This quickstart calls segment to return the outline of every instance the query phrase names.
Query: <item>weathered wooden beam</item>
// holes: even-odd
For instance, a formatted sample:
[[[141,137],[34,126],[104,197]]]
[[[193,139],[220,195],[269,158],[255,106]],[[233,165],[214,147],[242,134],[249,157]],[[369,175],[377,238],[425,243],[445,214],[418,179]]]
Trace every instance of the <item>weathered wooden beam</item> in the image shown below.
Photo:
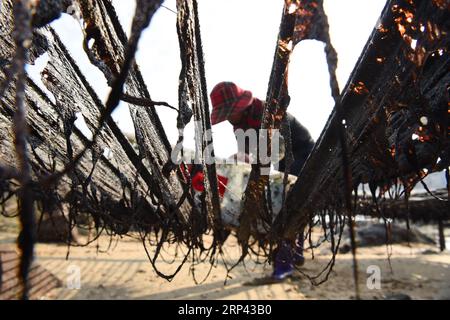
[[[353,179],[352,183],[355,188],[361,183],[369,183],[373,186],[385,186],[401,177],[409,189],[408,182],[425,167],[428,171],[441,170],[449,165],[448,114],[448,84],[450,80],[449,27],[449,1],[411,1],[391,0],[387,4],[376,27],[371,35],[341,96],[342,109],[344,114],[349,156]],[[340,195],[343,184],[340,156],[342,150],[339,144],[337,134],[340,118],[334,110],[302,171],[297,183],[291,191],[287,200],[288,214],[277,221],[286,237],[294,238],[296,232],[306,224],[310,216],[322,208],[340,208],[344,200]]]
[[[49,62],[43,71],[42,78],[44,84],[50,92],[55,96],[57,111],[64,123],[65,127],[73,127],[73,123],[71,123],[75,113],[81,113],[86,122],[88,129],[93,133],[100,124],[99,120],[101,113],[104,109],[103,105],[60,40],[54,30],[48,28],[39,32],[48,42],[48,46]],[[134,184],[136,189],[144,195],[151,182],[150,173],[144,165],[130,143],[111,118],[109,118],[97,142],[97,146],[109,163],[114,162],[116,167],[122,174],[125,183],[129,188]],[[75,102],[72,108],[67,107],[71,100]],[[82,150],[72,150],[76,153]]]
[[[270,152],[272,143],[271,138],[273,130],[290,130],[283,123],[290,100],[289,91],[288,78],[290,58],[293,51],[298,43],[305,40],[312,39],[324,42],[328,65],[332,78],[331,84],[333,96],[339,95],[339,90],[335,76],[337,58],[336,53],[330,42],[328,31],[329,30],[328,21],[323,8],[323,0],[285,0],[281,20],[266,100],[261,125],[261,129],[268,129],[267,148]],[[253,165],[248,184],[245,192],[243,210],[241,216],[238,237],[242,243],[247,243],[250,236],[256,236],[257,224],[263,221],[269,228],[272,224],[273,218],[269,212],[265,193],[269,182],[267,173],[271,163],[261,163],[261,159],[258,159],[258,163]],[[289,149],[290,143],[286,143],[286,156],[287,170],[293,160]],[[273,229],[272,234],[278,237],[278,230]],[[288,171],[284,177],[286,185]]]
[[[171,154],[172,150],[156,111],[154,107],[144,108],[130,104],[131,115],[135,126],[136,137],[141,153],[147,160],[151,169],[152,185],[151,191],[155,194],[163,206],[163,210],[166,218],[173,219],[175,214],[184,224],[188,224],[192,208],[192,202],[181,172],[178,168],[169,172],[163,173],[171,161]],[[85,23],[84,29],[85,35],[84,48],[92,63],[98,67],[104,73],[107,80],[111,81],[120,74],[120,69],[125,57],[125,51],[128,41],[126,35],[121,26],[112,4],[109,0],[78,0],[82,17]],[[131,69],[126,82],[126,94],[134,97],[151,99],[138,67],[135,63]],[[90,48],[88,44],[92,40],[93,44]]]
[[[28,78],[26,87],[27,121],[30,131],[29,149],[33,171],[33,181],[37,180],[41,177],[63,169],[75,151],[80,151],[88,144],[88,140],[73,124],[75,112],[82,112],[92,132],[98,125],[98,119],[103,106],[100,102],[79,71],[62,44],[51,31],[43,29],[35,33],[29,56],[30,63],[38,56],[47,51],[50,57],[50,61],[43,75],[43,80],[56,97],[56,105]],[[74,199],[67,198],[77,195],[78,200],[71,203],[72,207],[78,207],[79,211],[92,214],[100,219],[104,219],[105,224],[114,223],[118,211],[122,210],[123,215],[129,215],[127,225],[131,225],[138,214],[130,214],[131,208],[146,208],[147,212],[138,211],[147,217],[146,221],[157,221],[149,199],[145,200],[148,188],[142,180],[150,180],[144,175],[145,171],[138,167],[132,157],[139,158],[131,146],[111,119],[102,132],[97,145],[90,157],[88,153],[69,177],[64,177],[57,188],[60,201],[69,202]],[[6,93],[2,96],[0,110],[1,162],[11,167],[16,166],[13,150],[12,123],[15,86],[13,79],[8,79],[1,68],[0,81],[8,83]],[[0,40],[0,54],[3,59],[10,61],[15,49],[8,30],[11,29],[11,1],[5,1],[0,18],[0,25],[5,34]],[[49,198],[53,195],[53,191],[35,187],[35,197],[46,205],[49,205]],[[112,158],[103,153],[106,147],[114,154]],[[58,204],[52,203],[56,208]]]
[[[205,71],[198,13],[196,0],[177,0],[177,28],[179,39],[181,62],[182,60],[182,69],[180,74],[179,95],[179,103],[180,109],[185,108],[193,111],[196,138],[196,154],[195,159],[201,159],[202,163],[202,168],[205,177],[204,181],[205,189],[205,201],[206,205],[203,209],[203,216],[208,218],[208,226],[219,232],[221,231],[220,203],[218,190],[218,186],[210,118],[208,93],[206,84]],[[180,110],[182,117],[185,110]]]

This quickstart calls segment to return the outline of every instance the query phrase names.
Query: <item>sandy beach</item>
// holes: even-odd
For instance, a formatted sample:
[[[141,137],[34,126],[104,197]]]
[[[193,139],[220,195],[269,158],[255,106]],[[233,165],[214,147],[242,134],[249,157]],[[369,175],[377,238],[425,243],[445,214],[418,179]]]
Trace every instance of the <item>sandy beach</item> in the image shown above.
[[[50,271],[62,281],[62,287],[49,292],[40,299],[217,299],[297,299],[353,299],[355,295],[352,271],[352,257],[350,253],[337,255],[336,264],[327,282],[319,286],[313,286],[307,278],[299,274],[282,283],[257,286],[247,285],[253,280],[270,274],[271,266],[256,264],[247,259],[245,266],[240,265],[231,272],[226,284],[226,268],[220,261],[211,271],[210,275],[201,284],[196,284],[191,272],[192,265],[187,262],[171,283],[158,276],[151,265],[140,241],[127,237],[114,241],[109,249],[109,237],[103,235],[98,242],[98,250],[96,244],[86,247],[71,247],[69,259],[66,260],[67,246],[52,244],[38,244],[36,248],[37,262],[43,267]],[[413,299],[450,299],[450,255],[448,251],[439,254],[437,247],[432,245],[414,245],[410,247],[406,244],[392,246],[391,271],[387,257],[386,246],[381,246],[358,249],[358,262],[361,299],[375,299],[396,298],[399,294],[407,295]],[[312,261],[310,252],[306,252],[306,263],[301,269],[308,274],[315,275],[328,263],[330,257],[326,248],[315,249],[315,257]],[[381,288],[370,290],[367,286],[367,279],[371,274],[367,272],[369,266],[378,266],[381,272]],[[228,261],[237,261],[241,250],[231,236],[223,249]],[[210,264],[206,262],[194,266],[197,281],[202,281],[210,270]],[[172,273],[181,261],[181,256],[169,264],[160,260],[156,265],[166,273]],[[0,242],[13,244],[15,237],[14,233],[1,233]],[[79,289],[73,287],[73,270],[78,270],[80,276]],[[165,252],[166,261],[171,262],[171,256]]]

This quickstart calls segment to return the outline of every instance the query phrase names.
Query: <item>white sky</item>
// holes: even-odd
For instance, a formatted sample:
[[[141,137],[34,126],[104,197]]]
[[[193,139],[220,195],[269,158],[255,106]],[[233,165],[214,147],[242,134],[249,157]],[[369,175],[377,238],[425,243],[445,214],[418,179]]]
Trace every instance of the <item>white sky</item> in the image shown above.
[[[244,88],[250,90],[259,98],[265,99],[275,48],[283,4],[283,0],[261,0],[257,9],[253,0],[198,0],[208,92],[220,81],[232,81]],[[323,51],[323,44],[315,41],[304,41],[296,47],[292,57],[289,79],[291,102],[288,111],[309,129],[314,139],[317,139],[333,107],[333,102],[330,95],[328,74]],[[139,45],[137,60],[152,98],[157,101],[165,101],[174,106],[178,106],[178,79],[181,66],[176,29],[176,14],[162,7],[154,16],[150,26],[144,33]],[[386,0],[325,0],[325,9],[329,18],[331,38],[339,56],[338,78],[342,89],[380,15]],[[77,21],[64,14],[62,18],[52,24],[58,32],[73,56],[80,64],[82,70],[101,98],[105,100],[110,90],[101,72],[91,65],[81,46],[82,35]],[[236,152],[237,148],[231,126],[226,122],[213,127],[215,149],[218,156],[226,157]],[[112,0],[121,21],[128,34],[135,8],[135,1],[125,0]],[[176,112],[159,106],[158,112],[170,141],[175,144],[178,135],[176,124]],[[122,105],[113,115],[123,131],[133,132],[134,130],[126,105]],[[194,134],[193,125],[189,124],[186,130],[185,147],[194,148]],[[166,0],[164,6],[176,10],[175,0]]]

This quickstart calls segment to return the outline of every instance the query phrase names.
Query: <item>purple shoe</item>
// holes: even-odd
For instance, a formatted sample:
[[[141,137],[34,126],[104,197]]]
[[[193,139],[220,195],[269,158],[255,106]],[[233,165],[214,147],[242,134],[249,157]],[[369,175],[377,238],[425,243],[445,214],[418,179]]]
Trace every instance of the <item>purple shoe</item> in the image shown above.
[[[272,274],[272,278],[277,281],[282,281],[290,277],[294,272],[294,268],[292,264],[283,264],[279,265],[276,265]]]

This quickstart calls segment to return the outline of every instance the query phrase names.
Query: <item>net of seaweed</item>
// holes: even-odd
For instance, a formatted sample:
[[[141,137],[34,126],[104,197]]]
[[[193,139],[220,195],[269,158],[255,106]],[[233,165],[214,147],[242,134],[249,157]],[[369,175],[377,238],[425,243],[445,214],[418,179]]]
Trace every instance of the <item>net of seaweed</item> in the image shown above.
[[[126,37],[110,0],[67,0],[2,1],[0,20],[2,35],[0,42],[1,150],[0,189],[2,203],[17,198],[17,214],[23,226],[18,239],[22,254],[20,269],[24,285],[23,298],[27,298],[27,280],[39,220],[35,219],[34,210],[50,215],[64,215],[69,225],[93,229],[96,235],[85,244],[75,244],[69,236],[68,245],[88,245],[105,232],[111,235],[138,234],[158,275],[171,280],[186,262],[208,262],[214,265],[220,257],[225,261],[221,248],[227,233],[222,222],[216,167],[206,161],[206,146],[212,146],[212,137],[200,134],[210,129],[209,107],[197,4],[195,0],[177,0],[177,25],[182,65],[179,82],[179,103],[177,108],[151,98],[135,60],[139,39],[163,1],[138,0],[130,37]],[[244,196],[240,224],[235,233],[242,250],[242,257],[230,265],[229,270],[248,257],[270,261],[275,246],[282,239],[293,241],[299,231],[304,229],[311,250],[328,241],[333,257],[318,275],[306,275],[315,285],[327,280],[334,264],[344,226],[348,224],[352,241],[355,281],[358,288],[354,219],[357,214],[374,216],[384,220],[388,229],[392,218],[433,220],[448,219],[449,115],[449,1],[389,0],[345,88],[341,92],[336,79],[337,55],[330,40],[327,17],[321,0],[286,1],[284,6],[262,124],[265,129],[280,129],[288,134],[284,120],[289,103],[289,59],[296,44],[304,40],[313,39],[323,42],[330,76],[330,85],[335,107],[294,187],[283,195],[283,208],[277,218],[273,220],[269,179],[261,173],[261,164],[254,164]],[[106,103],[102,103],[49,23],[68,10],[77,12],[84,32],[83,47],[91,63],[103,73],[112,89]],[[205,188],[197,202],[186,165],[172,163],[172,150],[156,110],[168,107],[178,111],[177,125],[182,143],[184,127],[194,118],[196,125],[196,156],[201,159]],[[438,195],[426,189],[435,212],[430,215],[428,206],[417,206],[409,201],[412,188],[429,174],[446,170],[447,189]],[[164,274],[155,266],[164,245],[185,246],[182,263],[173,274]],[[136,139],[135,145],[121,132],[110,116],[121,101],[128,102],[134,124]],[[33,63],[43,53],[49,54],[49,61],[42,74],[42,82],[55,98],[53,102],[26,74],[24,65]],[[87,138],[74,124],[81,114],[93,135]],[[316,226],[322,227],[324,236],[319,244],[311,241],[311,229]],[[292,161],[290,139],[286,139],[287,164]],[[369,187],[370,197],[366,196],[361,184]],[[147,249],[149,245],[157,248],[152,255]],[[213,242],[205,242],[205,235],[212,236]],[[258,227],[263,224],[267,232],[260,233]],[[114,152],[114,158],[108,157],[108,150]]]

